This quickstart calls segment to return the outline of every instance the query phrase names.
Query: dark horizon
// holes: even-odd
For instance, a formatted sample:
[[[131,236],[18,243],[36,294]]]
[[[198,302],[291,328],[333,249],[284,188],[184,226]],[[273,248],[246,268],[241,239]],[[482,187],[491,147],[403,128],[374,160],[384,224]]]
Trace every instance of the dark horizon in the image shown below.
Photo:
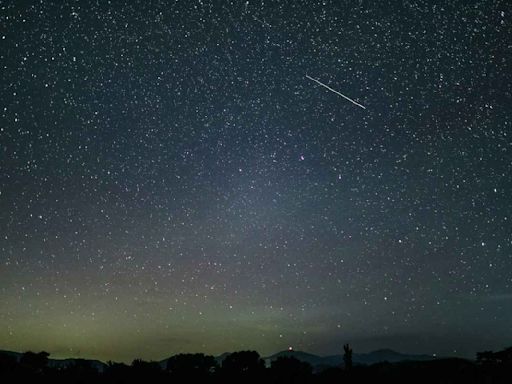
[[[114,383],[133,384],[143,382],[158,383],[181,382],[224,383],[314,384],[384,382],[430,384],[434,383],[455,384],[478,384],[482,383],[505,384],[509,382],[512,371],[512,347],[497,351],[487,351],[479,352],[474,361],[457,358],[438,359],[422,356],[397,356],[385,350],[378,358],[373,357],[366,360],[355,354],[349,344],[343,344],[343,356],[337,356],[336,360],[286,352],[264,360],[258,352],[249,350],[233,352],[218,358],[200,353],[192,354],[180,354],[161,361],[145,361],[137,358],[127,365],[109,361],[107,364],[79,359],[68,361],[51,360],[47,352],[28,352],[17,355],[0,352],[0,379],[10,382],[35,382],[56,384],[73,382],[110,384]]]
[[[12,352],[20,354],[29,351],[36,352],[45,351],[50,354],[50,359],[55,359],[59,360],[68,359],[77,359],[98,360],[104,363],[110,361],[129,364],[136,359],[142,359],[146,361],[161,361],[175,355],[186,354],[204,353],[216,357],[242,350],[254,350],[260,353],[262,358],[266,358],[285,351],[298,353],[302,352],[322,357],[325,357],[343,354],[342,344],[338,344],[339,348],[330,350],[333,352],[319,352],[297,348],[292,345],[284,348],[264,353],[248,346],[239,349],[216,351],[215,349],[197,350],[183,350],[171,352],[163,355],[159,357],[149,356],[139,353],[137,353],[130,357],[124,357],[121,359],[112,358],[111,356],[102,357],[98,355],[94,356],[87,356],[77,352],[69,351],[66,355],[66,351],[53,351],[47,348],[26,348],[22,350],[13,350],[0,347],[0,351]],[[371,347],[375,342],[372,339],[360,342],[350,343],[356,354],[365,354],[387,350],[406,355],[420,355],[431,356],[437,358],[448,358],[455,357],[474,360],[478,352],[492,350],[501,350],[506,348],[507,343],[499,343],[493,347],[489,345],[483,345],[472,352],[468,352],[464,354],[459,353],[455,350],[444,352],[439,350],[436,352],[429,352],[419,349],[406,350],[383,344]]]
[[[180,352],[168,354],[161,358],[151,359],[146,359],[138,355],[130,359],[124,361],[118,360],[104,360],[88,356],[58,356],[47,350],[30,350],[18,351],[8,350],[0,348],[0,354],[13,354],[20,357],[25,354],[30,353],[47,353],[49,360],[61,361],[72,360],[77,360],[98,361],[107,365],[113,363],[131,364],[135,361],[139,360],[152,363],[155,362],[159,363],[164,362],[173,357],[185,355],[202,355],[214,357],[216,359],[223,359],[230,354],[249,351],[253,352],[257,352],[262,359],[272,361],[280,356],[293,357],[302,360],[304,356],[308,356],[322,358],[339,358],[339,365],[343,365],[343,357],[344,353],[343,348],[338,353],[326,354],[322,354],[312,353],[311,351],[297,350],[292,347],[286,349],[277,351],[267,354],[262,354],[253,349],[249,348],[233,351],[226,351],[216,354],[208,354],[201,351]],[[416,361],[415,359],[427,360],[460,359],[464,359],[474,361],[478,360],[478,355],[485,351],[492,351],[488,349],[483,349],[474,353],[472,357],[465,357],[449,355],[443,355],[419,353],[408,353],[390,348],[381,348],[365,351],[353,350],[353,345],[345,344],[350,346],[356,363],[361,358],[369,358],[376,359],[380,362],[386,362],[385,357],[379,357],[383,355],[387,356],[391,355],[396,357],[397,361]],[[369,363],[358,363],[363,365]],[[507,348],[502,348],[499,350],[504,350]]]

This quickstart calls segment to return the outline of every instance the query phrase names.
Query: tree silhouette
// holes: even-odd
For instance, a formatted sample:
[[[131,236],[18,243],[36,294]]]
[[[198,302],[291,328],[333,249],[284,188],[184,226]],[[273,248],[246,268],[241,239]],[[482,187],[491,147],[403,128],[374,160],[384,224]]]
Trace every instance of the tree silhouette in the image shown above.
[[[48,361],[49,353],[44,351],[37,353],[32,352],[28,351],[21,356],[20,363],[26,370],[38,373],[42,372],[44,368],[46,368]]]
[[[138,382],[146,381],[149,382],[157,382],[162,379],[163,375],[163,371],[157,362],[152,361],[148,362],[141,359],[136,359],[132,362],[131,369],[131,375],[133,379]]]
[[[118,383],[128,383],[130,376],[130,371],[131,367],[123,363],[118,363],[109,361],[105,370],[103,374],[107,382]]]
[[[167,364],[167,369],[173,376],[180,377],[191,376],[197,379],[204,378],[213,373],[218,369],[218,365],[214,357],[202,354],[201,352],[196,354],[178,354],[168,359]]]
[[[512,346],[501,351],[495,352],[491,351],[477,352],[477,362],[480,364],[492,365],[503,364],[508,365],[512,365]]]
[[[346,344],[343,346],[344,352],[343,360],[344,362],[345,368],[346,370],[350,370],[352,367],[352,350],[349,345],[350,344]]]
[[[494,352],[490,351],[485,351],[481,352],[477,352],[477,356],[476,361],[480,364],[494,364],[495,362],[495,356]]]
[[[353,354],[349,344],[344,344],[344,366],[315,365],[315,371],[309,364],[291,356],[281,356],[272,362],[268,370],[258,353],[253,351],[236,352],[227,356],[219,370],[215,358],[200,353],[176,355],[166,361],[167,369],[162,369],[162,363],[145,361],[137,359],[130,365],[109,362],[105,367],[92,360],[72,359],[61,361],[48,361],[49,354],[45,352],[36,353],[28,352],[21,354],[0,351],[0,383],[16,383],[129,384],[151,383],[158,384],[181,383],[229,384],[233,383],[252,384],[266,383],[271,384],[301,384],[358,383],[373,382],[402,384],[428,384],[432,383],[455,384],[502,384],[509,383],[512,376],[512,348],[496,351],[478,352],[476,361],[459,358],[441,358],[432,360],[387,362],[352,367]]]
[[[61,372],[63,376],[68,380],[65,381],[71,382],[75,379],[79,378],[80,379],[79,383],[90,383],[98,381],[99,373],[93,365],[91,361],[83,359],[75,359]]]
[[[256,351],[243,351],[232,353],[226,357],[222,363],[222,373],[231,379],[237,378],[252,381],[257,381],[265,371],[265,364]]]
[[[0,352],[0,373],[13,371],[17,365],[17,361],[15,357],[10,355],[9,354]]]
[[[312,367],[309,363],[301,361],[293,357],[288,357],[282,356],[271,362],[271,374],[274,382],[283,384],[288,383],[305,383],[309,381],[312,375]]]

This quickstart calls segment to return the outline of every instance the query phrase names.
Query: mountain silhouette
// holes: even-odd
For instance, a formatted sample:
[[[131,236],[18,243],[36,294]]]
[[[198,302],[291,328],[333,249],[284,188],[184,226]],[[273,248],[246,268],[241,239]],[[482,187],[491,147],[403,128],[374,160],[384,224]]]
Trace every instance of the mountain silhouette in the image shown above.
[[[389,349],[381,349],[367,353],[354,354],[353,359],[354,363],[361,364],[369,365],[377,363],[387,362],[392,363],[406,361],[426,361],[433,360],[437,359],[432,355],[420,354],[405,354]]]
[[[370,365],[385,362],[393,363],[407,361],[427,361],[436,359],[432,356],[423,354],[405,354],[389,349],[381,349],[366,353],[354,353],[353,358],[354,365]],[[263,358],[267,367],[279,357],[293,357],[301,361],[309,363],[316,370],[329,367],[341,366],[343,361],[343,354],[335,355],[321,356],[302,351],[284,350]],[[100,372],[104,371],[107,365],[99,360],[91,359],[65,358],[67,359],[50,359],[48,361],[48,366],[54,368],[64,368],[80,362],[86,362]],[[14,357],[18,362],[21,357],[22,353],[10,351],[4,351],[0,350],[1,353]],[[223,360],[231,354],[227,352],[214,357],[218,364],[221,365]],[[157,362],[163,370],[166,368],[170,357]]]
[[[106,365],[100,361],[74,358],[64,359],[49,359],[49,353],[44,351],[19,353],[10,351],[0,351],[0,383],[13,383],[29,382],[40,383],[80,383],[84,384],[111,383],[134,384],[144,382],[162,384],[171,382],[232,383],[257,384],[261,383],[276,384],[311,384],[376,382],[402,384],[416,383],[420,384],[441,383],[451,384],[468,383],[509,383],[512,370],[512,348],[496,351],[484,351],[476,353],[477,359],[447,358],[436,358],[426,355],[403,354],[390,349],[381,349],[372,352],[346,355],[352,348],[348,345],[344,344],[345,355],[320,356],[302,351],[285,350],[262,359],[257,352],[248,350],[222,354],[216,357],[199,353],[186,353],[174,355],[160,362],[135,359],[130,364],[110,362]]]
[[[92,359],[72,358],[60,359],[56,359],[48,358],[48,367],[53,368],[58,368],[60,369],[72,366],[74,365],[86,363],[99,372],[103,372],[108,365],[98,360]],[[0,350],[0,354],[8,355],[14,358],[19,362],[23,354],[24,353],[17,352]]]
[[[423,354],[405,354],[389,349],[381,349],[367,353],[353,354],[353,363],[359,365],[369,365],[386,362],[393,363],[407,361],[427,361],[436,359],[432,356]],[[295,351],[285,350],[264,358],[264,359],[268,367],[272,361],[274,361],[280,357],[293,357],[301,361],[309,363],[316,369],[324,367],[332,367],[341,366],[343,363],[343,355],[320,356],[301,351]]]
[[[281,357],[293,357],[300,361],[308,363],[313,367],[326,366],[335,366],[340,364],[341,360],[336,363],[327,362],[324,357],[301,351],[287,350],[282,351],[267,357],[264,357],[265,362],[268,367],[271,363]]]

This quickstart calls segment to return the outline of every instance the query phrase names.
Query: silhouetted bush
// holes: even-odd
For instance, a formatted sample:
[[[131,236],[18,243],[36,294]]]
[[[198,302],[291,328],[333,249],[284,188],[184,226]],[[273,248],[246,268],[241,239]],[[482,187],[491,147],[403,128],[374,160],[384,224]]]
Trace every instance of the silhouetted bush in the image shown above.
[[[218,365],[214,357],[205,355],[201,353],[196,354],[178,354],[168,359],[167,364],[167,370],[174,378],[181,379],[187,377],[196,380],[203,380],[214,374],[218,370]]]
[[[268,369],[256,351],[245,351],[232,353],[225,358],[220,369],[214,357],[201,354],[182,354],[174,356],[162,363],[144,361],[136,358],[131,365],[110,362],[104,367],[91,361],[80,359],[65,361],[53,361],[49,364],[47,352],[27,352],[21,355],[12,353],[0,353],[0,383],[102,384],[136,384],[210,383],[215,384],[236,383],[249,384],[253,383],[290,384],[320,384],[337,383],[342,384],[361,383],[468,384],[510,384],[512,376],[512,347],[498,352],[488,351],[478,353],[476,361],[457,358],[441,359],[426,361],[405,361],[397,363],[379,363],[368,366],[355,365],[350,369],[339,367],[328,368],[314,373],[311,365],[292,357],[278,357]],[[162,364],[167,368],[162,369]]]
[[[147,362],[140,359],[136,359],[132,362],[130,374],[130,377],[138,382],[148,381],[149,383],[154,382],[158,382],[163,379],[165,374],[160,366],[157,362]]]
[[[49,353],[43,351],[38,353],[30,352],[32,351],[28,351],[23,353],[20,359],[20,364],[27,370],[32,372],[41,373],[46,366],[47,368],[48,362]]]
[[[103,375],[104,379],[105,377],[105,382],[110,383],[128,383],[130,377],[131,369],[128,365],[121,363],[117,363],[109,361]]]
[[[225,379],[232,380],[242,380],[252,382],[256,382],[262,378],[265,372],[265,364],[256,351],[242,351],[232,353],[227,356],[222,363],[222,373]]]
[[[271,364],[270,374],[272,382],[285,384],[292,383],[310,383],[312,376],[312,367],[309,363],[301,361],[293,357],[286,357],[282,356],[274,360]]]
[[[99,377],[99,372],[92,365],[90,361],[83,359],[76,359],[71,363],[63,370],[62,374],[66,379],[67,382],[82,383],[88,383],[97,382]]]

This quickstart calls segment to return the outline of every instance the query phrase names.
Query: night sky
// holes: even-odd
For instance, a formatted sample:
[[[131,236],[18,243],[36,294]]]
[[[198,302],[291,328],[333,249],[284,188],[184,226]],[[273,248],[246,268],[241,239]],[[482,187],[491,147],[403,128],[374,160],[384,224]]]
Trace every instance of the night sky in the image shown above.
[[[220,353],[254,348],[264,355],[290,347],[319,354],[342,353],[342,343],[350,342],[356,353],[388,347],[404,352],[474,357],[476,351],[512,346],[512,7],[508,1],[205,1],[0,1],[0,350],[47,350],[54,357],[88,357],[106,360],[161,359],[180,352]]]

